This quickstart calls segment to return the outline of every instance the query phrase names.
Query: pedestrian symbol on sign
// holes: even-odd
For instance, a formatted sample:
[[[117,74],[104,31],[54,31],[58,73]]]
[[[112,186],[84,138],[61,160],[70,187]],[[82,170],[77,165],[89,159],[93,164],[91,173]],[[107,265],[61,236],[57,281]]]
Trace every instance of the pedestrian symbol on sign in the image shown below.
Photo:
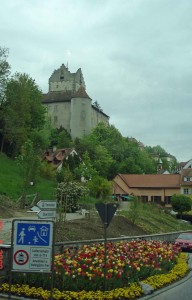
[[[25,228],[22,228],[21,232],[19,234],[20,239],[18,241],[19,244],[21,241],[22,245],[24,243],[24,239],[26,235],[25,232]]]

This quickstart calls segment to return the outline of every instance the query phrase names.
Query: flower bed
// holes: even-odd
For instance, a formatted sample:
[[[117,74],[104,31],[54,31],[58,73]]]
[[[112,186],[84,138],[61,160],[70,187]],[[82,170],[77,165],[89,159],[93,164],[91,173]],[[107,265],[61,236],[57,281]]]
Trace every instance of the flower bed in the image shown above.
[[[167,272],[172,269],[176,261],[180,249],[170,243],[165,243],[157,241],[147,241],[143,240],[137,241],[132,241],[128,242],[124,241],[117,243],[107,243],[106,281],[107,290],[126,286],[131,283],[145,279],[149,276]],[[103,290],[104,278],[104,269],[105,265],[104,260],[104,244],[94,244],[92,245],[85,245],[76,250],[74,249],[66,249],[63,254],[56,256],[54,269],[57,275],[56,286],[63,289],[67,288],[74,291],[74,284],[77,290]]]
[[[143,241],[120,242],[118,243],[107,243],[106,285],[107,290],[103,293],[104,283],[104,244],[85,245],[77,249],[66,249],[63,254],[55,255],[54,270],[54,282],[53,299],[69,299],[67,300],[77,299],[81,300],[86,299],[96,299],[100,300],[109,299],[133,299],[142,295],[143,291],[139,281],[152,285],[155,289],[172,282],[185,275],[188,270],[186,256],[179,256],[181,250],[171,243],[167,243],[156,241]],[[49,280],[45,278],[45,273],[42,278],[37,272],[35,275],[29,273],[25,280],[26,284],[22,284],[25,276],[16,274],[15,280],[21,284],[12,284],[12,293],[32,298],[44,299],[48,299],[50,295],[48,288],[51,286]],[[8,292],[8,284],[3,284],[0,291]]]

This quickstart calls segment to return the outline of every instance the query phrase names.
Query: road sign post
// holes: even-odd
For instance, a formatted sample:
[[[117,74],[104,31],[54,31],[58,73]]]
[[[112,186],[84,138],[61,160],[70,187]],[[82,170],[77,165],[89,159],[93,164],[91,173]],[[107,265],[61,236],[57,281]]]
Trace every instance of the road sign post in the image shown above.
[[[12,272],[39,272],[50,273],[51,277],[51,292],[50,299],[52,299],[53,287],[53,278],[54,256],[54,238],[55,234],[54,225],[55,225],[54,221],[42,220],[25,220],[15,219],[12,223],[11,248],[11,263],[9,281],[9,300],[11,296]]]
[[[104,225],[104,292],[107,288],[106,280],[107,270],[106,266],[107,262],[107,250],[106,246],[107,242],[107,228],[111,221],[118,207],[118,204],[116,203],[96,203],[95,206],[97,210]]]
[[[29,271],[36,272],[51,272],[51,266],[53,247],[53,235],[54,223],[53,221],[33,220],[13,220],[13,246],[12,269],[14,271],[19,271],[25,272]]]
[[[37,215],[39,219],[52,219],[56,218],[56,211],[57,203],[56,201],[46,200],[40,200],[37,204],[38,208],[40,208],[40,210]]]

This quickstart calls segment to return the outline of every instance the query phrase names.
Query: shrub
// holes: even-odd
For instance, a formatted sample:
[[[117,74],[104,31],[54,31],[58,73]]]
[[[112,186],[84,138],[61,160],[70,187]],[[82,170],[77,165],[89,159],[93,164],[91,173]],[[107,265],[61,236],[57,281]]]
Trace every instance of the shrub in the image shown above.
[[[61,212],[68,212],[66,213],[74,212],[79,209],[79,201],[82,197],[87,195],[88,194],[88,190],[86,187],[79,183],[75,182],[63,182],[58,184],[56,193],[56,197],[58,204],[59,209],[60,207]]]

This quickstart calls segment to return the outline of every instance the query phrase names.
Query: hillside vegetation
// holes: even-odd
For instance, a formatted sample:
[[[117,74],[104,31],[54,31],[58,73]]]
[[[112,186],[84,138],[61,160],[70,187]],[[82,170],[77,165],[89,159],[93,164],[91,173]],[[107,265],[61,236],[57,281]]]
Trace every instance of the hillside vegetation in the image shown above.
[[[9,158],[5,155],[4,154],[0,154],[0,195],[4,195],[16,201],[21,196],[22,192],[23,177],[19,167],[14,160],[13,160]],[[53,198],[55,194],[56,183],[54,180],[50,180],[40,177],[37,180],[36,184],[33,186],[29,186],[27,192],[27,194],[34,194],[38,192],[40,196],[41,199],[53,199]]]
[[[110,237],[118,237],[122,235],[141,235],[145,234],[172,232],[192,229],[192,225],[187,224],[179,220],[167,213],[164,209],[148,203],[140,203],[136,209],[136,217],[133,224],[130,212],[119,210],[117,213],[118,218],[114,217],[108,229]],[[0,154],[0,161],[0,217],[7,218],[14,217],[14,211],[18,210],[17,202],[22,193],[22,175],[18,166],[15,161],[12,160],[3,154]],[[90,202],[85,204],[90,211],[89,217],[85,219],[66,222],[63,227],[63,223],[58,226],[58,235],[60,240],[75,240],[95,238],[102,238],[103,234],[102,223],[96,212],[93,199],[91,199]],[[55,199],[56,182],[53,180],[49,180],[39,177],[37,182],[34,186],[30,186],[27,192],[32,195],[38,192],[40,195],[40,199]],[[6,195],[6,198],[1,197]]]

